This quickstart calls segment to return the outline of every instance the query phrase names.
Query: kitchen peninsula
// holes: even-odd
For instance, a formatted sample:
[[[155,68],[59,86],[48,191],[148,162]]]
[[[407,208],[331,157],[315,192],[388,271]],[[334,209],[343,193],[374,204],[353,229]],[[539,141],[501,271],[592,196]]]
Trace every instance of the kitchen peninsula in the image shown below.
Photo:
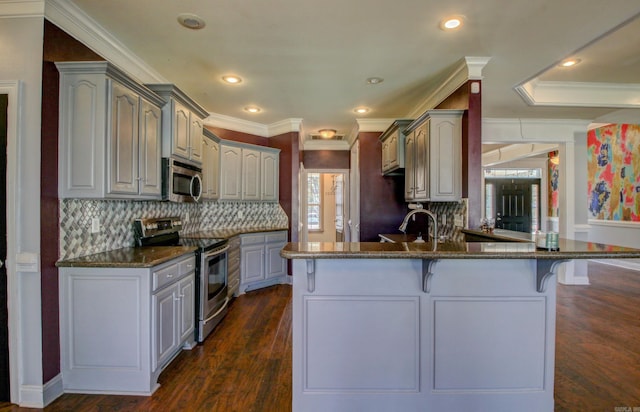
[[[553,411],[556,293],[555,275],[559,264],[567,260],[589,258],[639,258],[640,250],[608,245],[560,239],[558,251],[542,251],[530,242],[439,242],[434,249],[430,243],[288,243],[281,255],[293,261],[293,411],[392,411],[434,411],[457,410],[498,411]]]

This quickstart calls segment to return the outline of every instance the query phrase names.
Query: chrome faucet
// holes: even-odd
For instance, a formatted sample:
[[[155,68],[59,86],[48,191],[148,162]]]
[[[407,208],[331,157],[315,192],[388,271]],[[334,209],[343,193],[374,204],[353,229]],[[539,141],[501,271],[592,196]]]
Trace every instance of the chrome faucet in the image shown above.
[[[405,217],[399,229],[401,232],[405,233],[409,220],[411,217],[418,213],[422,213],[426,214],[430,217],[433,222],[433,233],[432,237],[433,237],[434,244],[437,243],[437,238],[438,234],[437,227],[437,220],[436,215],[432,212],[428,210],[424,209],[414,209],[409,212]],[[428,227],[427,232],[428,234]]]

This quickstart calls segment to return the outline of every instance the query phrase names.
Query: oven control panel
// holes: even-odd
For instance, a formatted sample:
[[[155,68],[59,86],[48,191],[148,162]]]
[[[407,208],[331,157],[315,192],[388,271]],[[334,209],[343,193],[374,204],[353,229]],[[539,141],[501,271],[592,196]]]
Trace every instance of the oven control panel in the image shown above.
[[[179,232],[182,228],[182,222],[180,217],[165,217],[161,218],[147,218],[135,219],[134,226],[136,236],[141,238],[154,236],[169,233]]]

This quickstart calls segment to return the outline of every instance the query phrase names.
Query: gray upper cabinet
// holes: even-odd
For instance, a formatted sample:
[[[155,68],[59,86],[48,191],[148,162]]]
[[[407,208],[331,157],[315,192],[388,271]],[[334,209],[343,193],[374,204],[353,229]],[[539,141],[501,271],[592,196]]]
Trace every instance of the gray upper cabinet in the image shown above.
[[[262,151],[261,154],[261,200],[266,201],[279,201],[279,151]]]
[[[406,136],[405,149],[405,201],[410,202],[443,201],[457,201],[461,199],[462,155],[462,120],[463,110],[432,110],[426,112],[407,127],[405,131]]]
[[[261,193],[260,190],[261,174],[260,176],[261,167],[260,165],[261,155],[260,151],[245,147],[242,150],[242,200],[260,200]]]
[[[203,131],[204,119],[209,115],[207,111],[199,105],[173,84],[150,84],[145,85],[155,92],[167,102],[162,109],[163,120],[162,125],[163,134],[162,151],[162,157],[176,157],[198,166],[202,165],[203,157]]]
[[[393,122],[385,132],[379,137],[382,147],[382,159],[381,170],[384,175],[389,175],[398,174],[399,170],[405,168],[405,136],[403,133],[404,129],[414,120],[405,119],[401,119]]]
[[[220,139],[207,129],[203,129],[204,133],[202,140],[203,140],[202,149],[202,198],[212,200],[218,199],[220,195],[219,187],[220,183],[219,174],[220,176]]]
[[[242,175],[242,148],[239,144],[223,141],[220,144],[220,200],[241,200],[242,194],[241,192],[242,188],[241,173]]]
[[[107,62],[65,62],[56,64],[60,73],[59,150],[59,197],[64,198],[128,198],[161,199],[161,108],[166,102],[152,91],[136,82]]]
[[[272,201],[279,201],[279,149],[272,148],[224,140],[220,140],[220,200]]]

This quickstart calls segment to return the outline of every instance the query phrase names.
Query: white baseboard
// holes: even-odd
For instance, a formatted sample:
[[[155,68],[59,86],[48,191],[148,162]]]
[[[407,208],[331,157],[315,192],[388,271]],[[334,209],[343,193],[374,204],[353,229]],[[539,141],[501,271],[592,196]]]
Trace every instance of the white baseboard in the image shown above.
[[[45,384],[43,385],[21,385],[19,390],[20,394],[19,407],[36,408],[44,408],[64,393],[62,375],[58,373],[58,375]]]
[[[607,265],[615,266],[637,271],[640,271],[640,262],[631,261],[624,259],[604,259],[600,260],[596,259],[591,259],[590,261]]]
[[[588,277],[581,276],[579,277],[573,277],[570,279],[564,279],[564,280],[559,278],[558,281],[560,284],[567,285],[589,285],[590,283]]]
[[[43,398],[44,402],[44,406],[47,406],[64,393],[62,374],[60,373],[44,385],[44,393]]]

